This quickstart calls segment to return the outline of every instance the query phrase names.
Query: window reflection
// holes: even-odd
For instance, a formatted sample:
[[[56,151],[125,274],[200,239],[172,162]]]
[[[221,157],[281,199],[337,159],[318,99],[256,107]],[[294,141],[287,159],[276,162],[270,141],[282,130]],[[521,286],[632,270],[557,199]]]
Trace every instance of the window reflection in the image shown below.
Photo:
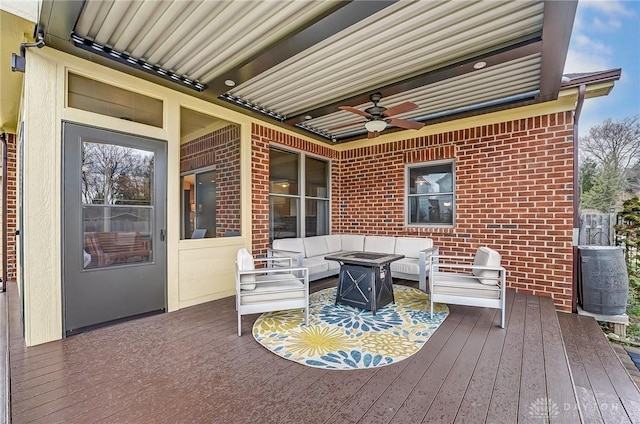
[[[328,161],[314,158],[302,153],[295,153],[272,148],[269,155],[270,203],[270,239],[291,238],[329,234],[329,196],[330,167]],[[304,193],[299,189],[304,186]]]
[[[441,225],[453,225],[454,217],[454,191],[453,162],[447,162],[427,165],[410,166],[407,173],[408,179],[407,183],[409,195],[407,199],[408,209],[408,224]]]
[[[82,155],[82,216],[84,240],[84,249],[82,261],[85,269],[106,267],[125,264],[147,262],[152,261],[153,207],[154,203],[153,198],[154,156],[152,152],[117,145],[89,142],[83,142]]]

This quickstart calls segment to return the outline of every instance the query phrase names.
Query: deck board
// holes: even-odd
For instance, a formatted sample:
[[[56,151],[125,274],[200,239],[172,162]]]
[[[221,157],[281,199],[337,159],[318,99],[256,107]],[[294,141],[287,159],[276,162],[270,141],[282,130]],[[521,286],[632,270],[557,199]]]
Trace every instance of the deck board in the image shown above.
[[[551,422],[640,422],[640,394],[603,336],[593,339],[594,324],[566,314],[557,314],[550,299],[507,292],[506,330],[499,328],[499,312],[489,309],[450,305],[450,314],[419,352],[405,360],[386,367],[352,371],[333,371],[307,367],[278,357],[254,341],[250,329],[257,315],[243,316],[243,337],[237,337],[234,298],[227,298],[170,313],[143,318],[27,349],[22,338],[16,290],[9,291],[12,423],[107,423],[166,424],[183,423],[359,423],[524,423],[532,420],[529,405],[542,397],[572,410],[572,414],[549,417]],[[336,286],[336,279],[326,279],[312,285],[313,290]],[[602,401],[618,407],[618,411],[601,412]],[[592,339],[588,350],[583,349],[584,337]]]
[[[406,367],[391,384],[387,386],[385,390],[378,400],[370,406],[366,413],[361,418],[361,422],[389,422],[406,399],[412,392],[421,377],[432,364],[435,359],[439,357],[440,353],[448,341],[456,331],[465,314],[452,313],[432,336],[428,342],[429,349],[422,349],[410,358],[406,359],[409,363]]]
[[[580,422],[580,415],[574,389],[571,383],[571,373],[565,351],[560,328],[553,303],[541,300],[540,304],[542,330],[543,350],[548,400],[558,406],[558,414],[550,414],[550,423],[572,424]]]
[[[617,363],[619,359],[612,347],[601,332],[600,328],[595,320],[588,317],[578,317],[586,331],[590,332],[595,335],[589,338],[595,349],[594,349],[600,359],[606,373],[632,422],[640,423],[640,395],[637,387],[624,368],[619,367]]]
[[[485,423],[499,364],[500,356],[504,343],[507,332],[498,327],[500,321],[496,321],[490,329],[486,340],[461,404],[459,408],[454,422],[460,424]],[[513,302],[515,295],[509,291],[506,302],[505,325],[508,326]],[[500,319],[499,313],[496,313],[496,320]]]
[[[611,422],[629,422],[640,423],[640,393],[604,335],[596,321],[591,317],[563,314],[559,314],[559,319],[566,343],[570,366],[574,374],[580,374],[580,378],[576,380],[576,390],[581,403],[582,410],[587,417],[595,417],[606,423]]]
[[[447,376],[422,422],[429,423],[450,423],[454,421],[472,377],[492,325],[495,321],[497,311],[492,309],[484,309],[461,350],[453,366]]]
[[[478,307],[468,311],[454,332],[440,351],[449,353],[437,355],[432,364],[420,374],[420,379],[410,392],[404,402],[393,417],[393,423],[420,423],[432,404],[439,391],[445,382],[455,362],[466,343],[473,328],[481,315],[482,310]]]
[[[519,422],[530,423],[539,423],[542,417],[546,420],[548,416],[548,400],[545,377],[541,319],[540,312],[540,297],[528,295],[526,299],[525,320],[522,358],[520,386],[520,398],[518,414],[520,418]]]
[[[509,324],[506,328],[506,334],[494,385],[487,415],[487,422],[506,423],[517,422],[520,396],[520,374],[522,362],[522,354],[524,346],[524,333],[526,302],[526,296],[515,296],[510,314]]]
[[[350,423],[357,422],[365,416],[374,405],[379,405],[378,401],[387,403],[387,399],[394,399],[394,395],[402,400],[402,393],[409,393],[410,387],[404,390],[399,385],[411,386],[411,377],[433,361],[437,353],[456,328],[463,315],[457,313],[453,319],[447,319],[431,337],[428,342],[430,347],[429,351],[422,350],[411,357],[391,366],[380,368],[375,376],[376,380],[372,382],[366,390],[360,390],[355,393],[348,403],[342,405],[330,418],[326,423]],[[384,406],[376,406],[376,408],[384,408]],[[375,409],[370,414],[376,414]]]

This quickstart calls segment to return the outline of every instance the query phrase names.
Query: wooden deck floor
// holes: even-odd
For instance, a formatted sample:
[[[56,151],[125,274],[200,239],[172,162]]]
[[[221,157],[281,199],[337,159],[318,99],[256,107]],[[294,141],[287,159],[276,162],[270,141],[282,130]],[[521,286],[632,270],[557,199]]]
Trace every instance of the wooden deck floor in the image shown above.
[[[450,306],[451,313],[425,346],[411,358],[383,368],[352,371],[330,371],[306,367],[276,356],[254,341],[250,333],[253,317],[243,317],[243,337],[237,337],[233,297],[169,313],[141,319],[30,348],[24,347],[16,290],[9,288],[10,318],[11,401],[12,423],[258,423],[415,423],[638,422],[638,409],[628,413],[640,396],[616,369],[614,359],[589,352],[578,358],[565,351],[561,328],[574,333],[569,342],[575,345],[593,329],[584,324],[580,329],[573,327],[572,315],[560,314],[560,323],[550,299],[508,293],[507,329],[499,329],[499,315],[491,309]],[[337,284],[334,278],[311,284],[315,290]],[[602,405],[612,405],[617,398],[615,416],[603,411]],[[593,370],[597,362],[608,364],[604,376]],[[610,374],[616,376],[609,386],[600,383]],[[577,382],[578,398],[572,380],[572,373]]]

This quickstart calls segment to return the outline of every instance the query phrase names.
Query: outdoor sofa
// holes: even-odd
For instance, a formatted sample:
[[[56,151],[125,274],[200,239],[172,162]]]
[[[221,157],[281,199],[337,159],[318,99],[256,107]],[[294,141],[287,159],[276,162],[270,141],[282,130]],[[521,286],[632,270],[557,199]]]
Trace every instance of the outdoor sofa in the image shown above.
[[[325,259],[325,256],[347,251],[361,251],[404,255],[403,259],[392,262],[390,266],[392,277],[418,281],[420,290],[427,291],[426,281],[429,270],[429,262],[431,255],[438,254],[438,247],[434,247],[432,239],[424,237],[383,236],[348,234],[335,234],[329,235],[295,238],[277,239],[273,241],[272,248],[268,250],[268,257],[291,257],[294,267],[304,267],[309,269],[309,280],[312,281],[331,276],[338,275],[340,267],[338,262]]]

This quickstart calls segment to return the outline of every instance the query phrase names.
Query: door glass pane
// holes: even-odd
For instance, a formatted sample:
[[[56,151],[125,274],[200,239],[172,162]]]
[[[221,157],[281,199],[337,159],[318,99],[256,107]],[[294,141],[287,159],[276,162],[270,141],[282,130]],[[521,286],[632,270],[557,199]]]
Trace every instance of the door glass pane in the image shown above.
[[[152,260],[153,208],[154,204],[153,191],[154,154],[148,151],[103,143],[83,142],[82,149],[82,220],[84,239],[84,249],[82,262],[85,269],[107,267],[133,263],[148,262]]]
[[[270,227],[270,239],[293,238],[298,237],[298,198],[285,197],[281,196],[270,196],[270,216],[272,220]]]

